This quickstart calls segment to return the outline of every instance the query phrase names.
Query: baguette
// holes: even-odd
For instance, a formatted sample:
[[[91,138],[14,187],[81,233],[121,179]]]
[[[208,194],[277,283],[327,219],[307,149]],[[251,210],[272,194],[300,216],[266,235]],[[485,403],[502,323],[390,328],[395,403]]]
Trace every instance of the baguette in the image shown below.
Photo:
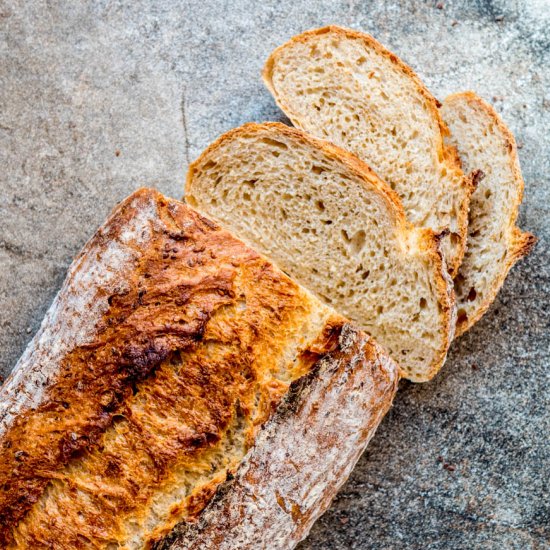
[[[252,490],[266,500],[251,516],[236,522],[232,510],[207,508],[210,529],[231,522],[231,531],[225,534],[224,547],[237,549],[246,532],[247,543],[258,548],[265,535],[262,527],[274,521],[285,533],[272,548],[286,548],[307,534],[312,522],[327,506],[390,405],[396,389],[398,369],[373,341],[282,273],[271,262],[192,209],[151,190],[139,190],[121,204],[79,255],[39,330],[0,392],[0,547],[11,549],[140,548],[176,544],[177,537],[166,538],[176,525],[181,533],[194,521],[203,526],[204,509],[213,498],[218,504]],[[191,539],[196,547],[217,549],[215,540],[199,533]],[[277,472],[292,471],[292,463],[302,466],[284,481]],[[309,464],[303,457],[322,452]],[[305,435],[296,445],[296,433]]]
[[[456,275],[465,250],[469,198],[473,190],[473,182],[461,170],[455,152],[444,144],[443,137],[448,133],[438,110],[438,103],[411,69],[369,35],[333,26],[300,34],[275,50],[266,62],[263,74],[264,81],[278,104],[295,126],[348,150],[363,160],[398,193],[410,222],[420,227],[431,228],[437,233],[446,232],[442,240],[442,248],[451,276]]]
[[[477,187],[472,196],[470,211],[466,254],[455,281],[455,288],[458,312],[456,332],[458,336],[466,331],[481,318],[494,300],[509,271],[517,261],[529,253],[537,240],[532,234],[521,231],[516,225],[519,207],[522,199],[524,184],[521,172],[515,139],[494,109],[472,91],[450,95],[442,104],[441,113],[451,132],[447,139],[449,145],[457,149],[465,172],[477,174]]]
[[[390,352],[399,365],[402,375],[414,381],[426,381],[433,377],[444,362],[455,324],[452,284],[439,251],[439,238],[429,229],[417,229],[407,222],[397,195],[359,159],[327,142],[315,139],[301,131],[278,123],[247,124],[225,134],[210,146],[190,167],[187,177],[186,200],[204,214],[217,219],[236,234],[273,259],[288,273],[322,299],[356,322]]]

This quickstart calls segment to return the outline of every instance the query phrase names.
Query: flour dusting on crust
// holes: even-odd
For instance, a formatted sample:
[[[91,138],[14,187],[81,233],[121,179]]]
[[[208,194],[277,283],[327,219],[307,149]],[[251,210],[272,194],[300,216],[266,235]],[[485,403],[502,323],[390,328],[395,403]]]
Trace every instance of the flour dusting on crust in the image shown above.
[[[206,548],[221,550],[290,549],[306,536],[314,522],[328,507],[339,487],[344,483],[390,405],[397,387],[398,378],[396,366],[369,337],[349,325],[344,325],[339,350],[319,360],[317,371],[301,380],[289,394],[274,418],[267,423],[233,479],[226,482],[196,524],[180,524],[171,537],[157,545],[157,550],[174,549],[196,550]]]
[[[119,282],[125,278],[124,274],[128,271],[139,254],[139,247],[146,246],[152,230],[152,224],[159,223],[156,216],[157,206],[154,199],[144,192],[135,194],[116,208],[102,228],[90,240],[69,268],[66,281],[50,307],[39,329],[0,390],[0,436],[5,432],[15,417],[23,411],[38,406],[42,401],[45,389],[56,374],[60,359],[75,347],[86,343],[94,337],[96,325],[108,307],[107,299],[110,295],[124,291]],[[128,217],[128,222],[122,229],[117,223],[119,214],[125,210],[132,212]]]

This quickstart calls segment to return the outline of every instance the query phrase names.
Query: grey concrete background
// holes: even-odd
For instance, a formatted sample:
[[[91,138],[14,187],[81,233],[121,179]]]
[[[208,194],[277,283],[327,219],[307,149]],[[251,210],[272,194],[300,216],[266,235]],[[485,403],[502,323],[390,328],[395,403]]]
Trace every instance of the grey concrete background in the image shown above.
[[[13,0],[1,3],[0,203],[0,366],[4,376],[15,364],[60,286],[71,259],[119,200],[141,185],[155,186],[170,196],[181,198],[185,166],[218,134],[244,122],[282,119],[258,74],[271,49],[297,32],[332,22],[370,32],[413,66],[438,98],[469,87],[493,102],[517,136],[526,184],[520,224],[541,239],[533,254],[514,269],[493,308],[475,328],[453,345],[447,364],[437,379],[425,386],[402,383],[396,404],[329,512],[318,522],[302,549],[332,548],[391,549],[550,548],[550,502],[548,480],[550,474],[549,335],[550,139],[550,4],[549,0],[401,1],[326,1],[300,0],[215,2],[211,1],[55,2]]]

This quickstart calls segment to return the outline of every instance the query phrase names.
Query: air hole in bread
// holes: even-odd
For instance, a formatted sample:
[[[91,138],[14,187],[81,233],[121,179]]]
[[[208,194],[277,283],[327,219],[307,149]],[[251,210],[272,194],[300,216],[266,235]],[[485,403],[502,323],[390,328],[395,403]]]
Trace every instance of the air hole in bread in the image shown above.
[[[471,302],[475,300],[477,296],[476,288],[472,287],[469,292],[468,295],[467,300]]]
[[[364,230],[358,230],[353,236],[351,240],[351,247],[354,254],[361,252],[365,245],[366,239],[366,234]]]
[[[427,300],[423,297],[421,297],[419,302],[419,306],[421,309],[425,309],[427,305]]]
[[[288,149],[288,145],[282,142],[266,137],[262,138],[261,137],[261,141],[266,144],[270,146],[276,147],[283,150],[287,150]]]

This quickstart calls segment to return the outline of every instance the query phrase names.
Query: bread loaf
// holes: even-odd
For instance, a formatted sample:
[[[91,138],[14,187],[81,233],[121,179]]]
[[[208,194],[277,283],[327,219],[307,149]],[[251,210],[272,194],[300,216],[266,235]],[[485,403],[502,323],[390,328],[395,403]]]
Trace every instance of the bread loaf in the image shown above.
[[[271,548],[287,548],[304,536],[345,478],[392,400],[397,384],[396,367],[374,342],[282,273],[271,262],[192,209],[151,190],[139,190],[121,204],[78,256],[40,329],[0,391],[0,547],[11,549],[141,548],[176,543],[178,537],[165,538],[177,524],[176,533],[188,533],[200,525],[194,536],[184,535],[196,548],[219,548],[211,532],[227,524],[223,547],[239,548],[244,536],[251,547],[259,548],[268,524],[279,526],[282,534]],[[253,490],[265,500],[254,511],[244,501]],[[240,506],[241,521],[236,521],[235,508],[225,509],[226,498]],[[320,452],[309,464],[305,457]],[[289,472],[286,481],[278,472]]]
[[[443,363],[454,331],[454,307],[451,280],[446,271],[439,249],[439,238],[429,229],[419,229],[406,222],[404,213],[396,194],[356,157],[324,141],[315,139],[301,131],[276,123],[245,125],[224,135],[211,145],[190,167],[187,178],[186,200],[204,214],[215,218],[239,236],[276,261],[279,266],[323,300],[356,322],[390,352],[399,365],[403,376],[415,381],[426,381],[433,377]]]
[[[280,107],[296,126],[320,138],[325,139],[353,153],[363,160],[398,193],[410,222],[417,226],[431,228],[437,233],[445,232],[442,247],[451,275],[456,275],[465,249],[469,197],[473,189],[471,179],[463,174],[454,151],[443,142],[447,129],[438,110],[438,103],[410,68],[397,57],[368,35],[334,26],[330,26],[300,34],[275,50],[266,63],[263,74],[265,82]]]
[[[522,199],[524,184],[519,163],[516,143],[513,135],[493,108],[471,91],[452,95],[443,102],[441,113],[451,132],[447,139],[449,144],[457,149],[465,172],[476,173],[477,186],[471,200],[466,254],[455,281],[458,313],[457,320],[457,336],[466,331],[486,312],[502,285],[511,267],[531,250],[537,240],[532,234],[521,231],[516,225],[519,207]]]

